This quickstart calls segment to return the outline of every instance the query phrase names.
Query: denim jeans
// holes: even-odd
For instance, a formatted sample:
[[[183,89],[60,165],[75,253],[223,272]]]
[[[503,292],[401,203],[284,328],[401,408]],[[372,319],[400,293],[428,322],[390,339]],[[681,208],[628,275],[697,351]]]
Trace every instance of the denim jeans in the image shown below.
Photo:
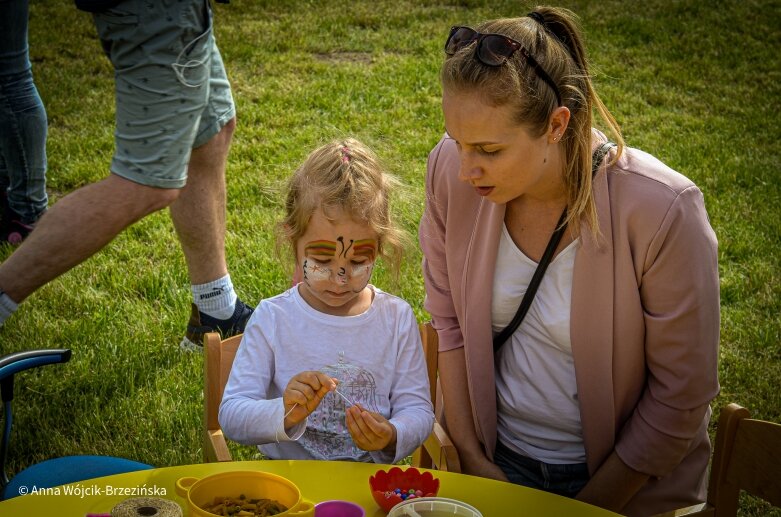
[[[512,483],[550,492],[570,498],[575,497],[588,481],[590,477],[586,463],[568,464],[549,464],[518,454],[498,441],[494,459],[495,464],[499,466]]]
[[[23,223],[31,224],[37,220],[47,207],[46,178],[47,161],[46,156],[47,121],[46,112],[33,80],[29,58],[27,34],[28,20],[28,0],[0,0],[0,93],[0,196],[6,193],[8,206]]]

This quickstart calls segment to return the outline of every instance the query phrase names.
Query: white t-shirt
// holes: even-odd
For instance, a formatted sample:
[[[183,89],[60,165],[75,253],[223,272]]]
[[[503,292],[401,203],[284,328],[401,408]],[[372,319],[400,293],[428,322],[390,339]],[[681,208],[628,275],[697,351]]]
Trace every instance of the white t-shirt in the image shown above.
[[[498,354],[496,364],[497,404],[498,415],[497,430],[501,442],[519,453],[547,463],[560,464],[585,462],[585,455],[574,365],[570,337],[570,313],[573,267],[580,240],[576,240],[559,253],[549,265],[530,308],[521,324],[505,343]],[[515,244],[504,226],[500,240],[493,286],[492,311],[492,327],[495,335],[508,325],[515,314],[537,266]]]
[[[405,301],[369,285],[375,294],[369,310],[357,316],[333,316],[314,310],[300,295],[296,287],[260,303],[248,323],[228,380],[219,412],[219,422],[226,436],[239,443],[260,445],[261,452],[272,459],[315,459],[369,461],[380,463],[395,463],[412,453],[430,434],[434,420],[425,361],[416,320],[411,308]],[[378,450],[370,453],[358,448],[351,439],[345,423],[345,410],[350,404],[335,392],[327,394],[316,410],[287,434],[284,428],[284,409],[282,394],[290,379],[296,374],[308,370],[321,371],[339,380],[338,388],[349,400],[384,416],[396,427],[397,441],[394,456]]]

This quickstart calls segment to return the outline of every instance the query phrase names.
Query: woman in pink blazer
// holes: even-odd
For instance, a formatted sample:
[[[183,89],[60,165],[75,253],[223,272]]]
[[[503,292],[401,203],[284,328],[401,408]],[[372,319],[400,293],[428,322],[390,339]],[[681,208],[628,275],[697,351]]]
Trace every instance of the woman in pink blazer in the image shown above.
[[[644,152],[624,146],[618,126],[593,89],[580,33],[571,12],[556,8],[540,8],[526,17],[488,22],[474,29],[454,26],[448,39],[442,72],[444,117],[447,133],[428,157],[426,209],[419,230],[427,297],[425,305],[440,336],[439,368],[447,426],[467,473],[510,481],[563,494],[628,515],[649,515],[703,501],[710,448],[707,432],[711,401],[718,392],[719,289],[716,239],[708,221],[701,191],[689,180]],[[491,339],[512,319],[556,226],[566,227],[525,319],[495,354]],[[602,132],[592,129],[592,110],[597,108],[617,145],[592,175],[592,152],[608,140]]]

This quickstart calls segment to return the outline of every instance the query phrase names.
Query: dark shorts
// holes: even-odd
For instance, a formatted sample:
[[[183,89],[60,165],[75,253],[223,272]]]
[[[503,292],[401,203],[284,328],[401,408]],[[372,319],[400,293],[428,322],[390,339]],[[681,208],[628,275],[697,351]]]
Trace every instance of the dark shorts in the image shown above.
[[[124,0],[114,7],[93,15],[104,50],[115,69],[116,113],[115,152],[111,166],[111,172],[137,183],[160,188],[180,188],[185,186],[191,150],[208,142],[236,114],[230,87],[212,29],[212,15],[208,0]]]

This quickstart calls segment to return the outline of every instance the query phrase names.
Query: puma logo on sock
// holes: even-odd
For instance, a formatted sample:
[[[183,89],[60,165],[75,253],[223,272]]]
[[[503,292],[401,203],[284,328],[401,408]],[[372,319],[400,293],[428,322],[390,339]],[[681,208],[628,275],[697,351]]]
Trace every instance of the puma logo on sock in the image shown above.
[[[224,290],[221,286],[220,288],[214,288],[211,292],[199,295],[199,300],[205,300],[213,298],[219,296],[223,294]]]

